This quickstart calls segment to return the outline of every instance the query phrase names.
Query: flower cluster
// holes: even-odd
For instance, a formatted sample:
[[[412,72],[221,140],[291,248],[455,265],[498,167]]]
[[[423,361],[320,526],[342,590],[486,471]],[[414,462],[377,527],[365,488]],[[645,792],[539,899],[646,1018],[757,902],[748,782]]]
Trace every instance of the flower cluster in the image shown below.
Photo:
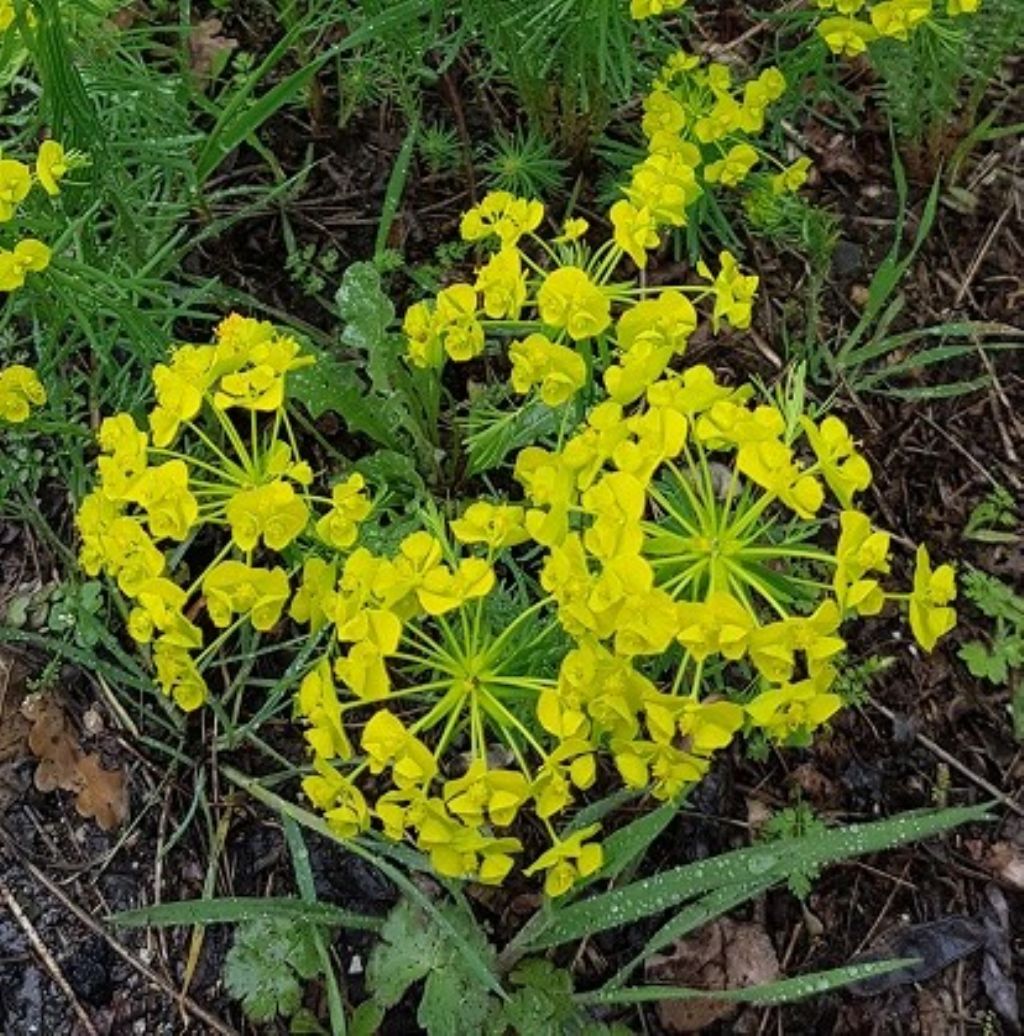
[[[82,502],[77,515],[83,568],[92,576],[104,572],[133,603],[127,629],[136,642],[150,646],[160,688],[186,710],[196,709],[209,697],[203,668],[242,625],[265,632],[277,626],[291,597],[291,565],[278,557],[307,541],[335,548],[353,543],[357,526],[370,510],[360,475],[352,475],[323,498],[312,491],[313,471],[299,456],[286,408],[285,375],[312,362],[294,340],[265,323],[233,315],[219,325],[214,345],[182,345],[152,373],[156,403],[143,430],[127,412],[106,418],[99,428],[98,484]],[[180,562],[184,544],[206,553],[206,565],[196,574]]]
[[[295,702],[312,758],[302,789],[340,836],[353,837],[373,827],[389,838],[411,841],[442,875],[501,883],[524,850],[519,817],[528,808],[550,841],[522,873],[543,873],[546,892],[557,896],[601,868],[599,825],[572,830],[565,823],[608,757],[625,787],[674,800],[706,773],[713,757],[741,734],[802,746],[842,705],[834,687],[845,622],[879,613],[889,600],[907,603],[914,636],[929,650],[955,621],[953,572],[947,564],[933,570],[923,547],[910,593],[887,591],[890,541],[854,503],[872,476],[843,422],[756,401],[750,386],[724,386],[707,366],[673,367],[698,319],[695,307],[675,288],[632,297],[619,286],[607,300],[617,345],[604,362],[604,391],[567,439],[521,449],[514,467],[524,501],[476,500],[450,521],[430,510],[388,550],[363,535],[376,510],[358,473],[317,494],[318,476],[301,456],[288,411],[288,376],[310,361],[292,338],[263,323],[232,315],[218,327],[215,345],[183,345],[152,372],[156,401],[144,430],[126,413],[106,419],[99,430],[98,483],[78,512],[82,564],[90,574],[106,573],[131,601],[128,634],[150,651],[158,685],[184,709],[220,705],[206,677],[221,666],[232,634],[301,632],[288,642],[307,657]],[[733,320],[739,272],[730,256],[718,278],[732,287],[702,289],[714,302],[711,319]],[[542,550],[537,584],[523,577],[525,558]],[[557,353],[571,381],[577,373],[567,355]],[[589,340],[568,334],[567,354]],[[636,349],[645,359],[639,374],[628,359]]]
[[[33,408],[43,406],[47,399],[47,394],[36,372],[25,366],[16,364],[0,369],[0,421],[12,424],[25,422],[29,417]]]
[[[34,185],[38,186],[52,198],[60,193],[60,180],[72,169],[84,160],[74,153],[66,153],[60,144],[50,139],[41,143],[33,169],[19,160],[0,157],[0,225],[14,220],[21,205],[29,195]],[[24,286],[28,274],[44,271],[50,263],[51,252],[48,246],[34,237],[23,237],[10,248],[0,248],[0,292],[12,292]],[[3,21],[3,11],[0,7],[0,26]]]
[[[924,25],[934,25],[938,12],[934,0],[833,0],[816,0],[817,7],[834,13],[818,22],[817,31],[834,53],[850,57],[861,55],[877,40],[886,39],[907,42],[913,32]],[[981,5],[981,0],[945,0],[945,16],[952,18],[977,12]]]

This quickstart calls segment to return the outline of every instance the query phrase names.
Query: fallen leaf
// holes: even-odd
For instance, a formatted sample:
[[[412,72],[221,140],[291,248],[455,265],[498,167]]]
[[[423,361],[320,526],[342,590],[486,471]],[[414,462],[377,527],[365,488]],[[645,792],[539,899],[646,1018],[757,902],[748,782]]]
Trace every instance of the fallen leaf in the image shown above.
[[[753,986],[771,982],[779,978],[780,968],[774,946],[764,929],[760,925],[721,918],[704,927],[692,936],[675,943],[671,953],[650,957],[645,969],[647,980],[711,991]],[[729,1001],[701,1000],[661,1000],[657,1009],[660,1023],[669,1034],[697,1032],[736,1013],[739,1006]]]
[[[981,918],[986,932],[985,953],[982,966],[982,982],[993,1008],[1005,1025],[1005,1032],[1016,1034],[1021,1032],[1019,999],[1014,976],[1014,961],[1011,945],[1009,907],[1001,889],[996,884],[989,884],[985,889],[986,900],[981,912]]]
[[[78,771],[82,784],[76,800],[76,809],[85,818],[94,818],[102,830],[111,831],[120,825],[127,817],[128,809],[127,792],[122,771],[104,769],[97,754],[89,754],[78,763]]]
[[[985,944],[986,938],[985,926],[980,920],[962,915],[955,915],[938,920],[896,929],[885,934],[874,942],[867,952],[856,958],[856,964],[903,958],[916,959],[916,963],[849,985],[849,992],[862,997],[873,996],[899,986],[921,982],[940,972],[949,965],[974,952]]]
[[[188,42],[189,67],[202,86],[216,78],[223,69],[230,55],[238,46],[238,40],[220,35],[223,24],[219,18],[211,18],[198,21],[189,31]]]
[[[998,878],[1016,889],[1024,891],[1024,849],[1010,842],[1000,841],[992,845],[984,861],[986,865]]]
[[[28,746],[38,760],[34,779],[37,789],[45,793],[60,790],[76,793],[76,808],[82,817],[93,818],[104,831],[113,830],[127,818],[129,801],[122,771],[104,769],[97,754],[85,755],[59,703],[50,696],[42,693],[28,696],[21,705],[21,715],[32,724],[28,734]]]

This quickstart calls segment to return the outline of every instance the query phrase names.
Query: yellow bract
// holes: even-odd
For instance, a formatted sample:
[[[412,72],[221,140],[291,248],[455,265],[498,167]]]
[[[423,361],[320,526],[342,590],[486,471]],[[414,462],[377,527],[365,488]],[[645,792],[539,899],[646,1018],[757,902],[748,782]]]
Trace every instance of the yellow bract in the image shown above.
[[[47,398],[47,394],[36,372],[24,365],[14,364],[0,370],[0,420],[13,424],[25,422],[29,417],[33,408],[45,405]]]

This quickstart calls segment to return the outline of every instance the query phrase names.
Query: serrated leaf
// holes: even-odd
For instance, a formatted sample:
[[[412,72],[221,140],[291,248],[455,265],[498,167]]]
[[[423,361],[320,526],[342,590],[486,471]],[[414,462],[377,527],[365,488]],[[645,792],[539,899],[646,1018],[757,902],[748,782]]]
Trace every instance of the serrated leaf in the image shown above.
[[[381,938],[371,953],[367,969],[367,984],[376,1001],[383,1007],[390,1007],[399,1001],[411,985],[439,966],[446,956],[442,934],[425,916],[404,899],[390,913],[380,933]]]
[[[962,646],[957,655],[967,666],[972,675],[978,678],[985,679],[997,685],[1005,683],[1008,675],[1008,669],[1006,660],[1000,653],[990,653],[984,644],[979,641],[972,641]]]
[[[320,961],[310,926],[277,918],[263,918],[240,925],[236,931],[234,943],[226,958],[224,976],[228,992],[242,1003],[243,1009],[250,1019],[257,1022],[269,1021],[278,1015],[291,1016],[299,1008],[301,999],[301,980],[307,980],[319,973]]]
[[[430,1036],[478,1036],[483,1030],[484,1023],[491,1011],[494,1002],[488,993],[465,968],[459,955],[448,955],[445,966],[431,972],[427,977],[417,1014],[417,1020]]]

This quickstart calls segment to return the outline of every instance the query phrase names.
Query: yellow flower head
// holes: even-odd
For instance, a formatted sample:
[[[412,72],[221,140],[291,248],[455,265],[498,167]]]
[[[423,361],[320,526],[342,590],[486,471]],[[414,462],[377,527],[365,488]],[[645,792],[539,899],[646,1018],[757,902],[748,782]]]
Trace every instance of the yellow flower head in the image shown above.
[[[523,872],[528,876],[545,870],[545,893],[552,897],[560,896],[569,890],[578,880],[588,877],[600,869],[604,860],[602,845],[587,841],[599,831],[599,825],[593,824],[573,833],[564,839],[558,841]]]
[[[42,406],[46,402],[47,394],[36,372],[24,365],[16,364],[0,370],[0,420],[12,423],[21,423],[28,419],[32,408]]]
[[[582,357],[569,347],[551,342],[544,334],[534,333],[523,340],[513,342],[509,349],[509,358],[512,363],[511,383],[514,391],[520,394],[527,394],[536,385],[540,385],[540,398],[547,406],[556,407],[563,405],[586,383],[586,366]]]
[[[956,624],[956,611],[947,605],[956,598],[955,574],[952,565],[944,564],[932,571],[928,550],[923,544],[917,548],[913,588],[910,598],[909,611],[910,625],[915,638],[926,651],[932,651],[939,639],[947,634]]]
[[[46,269],[51,260],[51,251],[47,245],[33,238],[26,238],[17,243],[12,251],[0,250],[0,291],[13,292],[24,285],[27,273],[40,272]]]
[[[31,174],[29,168],[24,163],[10,159],[0,159],[0,223],[9,221],[14,215],[18,204],[27,196],[31,188]]]
[[[609,215],[613,226],[615,243],[628,254],[639,268],[643,269],[647,262],[647,251],[657,247],[660,240],[654,215],[646,208],[637,208],[627,200],[619,200],[611,207]]]
[[[598,335],[611,325],[610,302],[606,294],[589,277],[584,270],[575,266],[563,266],[548,274],[539,290],[537,300],[541,319],[552,328],[565,329],[572,339],[578,341]]]
[[[59,182],[69,171],[69,166],[64,147],[55,140],[46,140],[40,145],[35,166],[36,178],[48,195],[55,196],[60,193]]]

